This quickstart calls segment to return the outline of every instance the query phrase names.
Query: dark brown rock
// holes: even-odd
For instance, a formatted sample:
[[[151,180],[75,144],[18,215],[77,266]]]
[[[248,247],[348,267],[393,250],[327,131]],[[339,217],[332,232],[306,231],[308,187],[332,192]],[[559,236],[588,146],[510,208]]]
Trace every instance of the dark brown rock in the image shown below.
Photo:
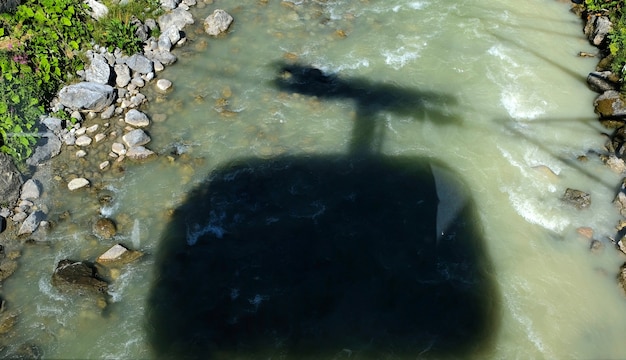
[[[59,261],[52,277],[52,284],[60,289],[73,291],[74,290],[85,291],[97,293],[106,293],[108,288],[108,284],[98,276],[97,269],[93,266],[85,262],[79,261],[74,261],[67,259]]]
[[[584,192],[579,190],[568,188],[566,190],[562,200],[568,203],[573,205],[579,209],[583,209],[589,207],[591,203],[591,199],[590,194]]]
[[[107,218],[99,218],[93,225],[92,229],[94,234],[100,238],[105,239],[109,239],[116,235],[117,230],[115,223],[111,219]]]

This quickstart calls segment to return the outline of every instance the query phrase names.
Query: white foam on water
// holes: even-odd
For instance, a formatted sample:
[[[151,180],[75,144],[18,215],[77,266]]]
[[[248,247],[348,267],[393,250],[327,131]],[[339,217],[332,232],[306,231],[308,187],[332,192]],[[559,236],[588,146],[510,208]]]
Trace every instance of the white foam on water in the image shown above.
[[[195,245],[200,237],[208,234],[212,234],[219,239],[221,239],[227,231],[219,224],[225,219],[226,215],[222,213],[218,215],[212,210],[209,217],[209,223],[205,226],[195,223],[191,225],[187,224],[187,234],[186,241],[189,246]]]
[[[506,182],[501,185],[500,191],[507,194],[510,203],[517,213],[530,223],[542,226],[543,228],[557,232],[563,231],[570,223],[567,216],[558,214],[558,209],[556,209],[536,196],[529,196],[529,192],[542,191],[539,189],[550,189],[557,190],[553,187],[546,186],[543,182],[534,179],[538,178],[531,175],[531,171],[535,171],[532,167],[521,163],[514,158],[508,151],[499,146],[498,147],[501,153],[507,160],[512,165],[519,170],[519,176],[524,186],[513,184]]]
[[[535,325],[530,317],[525,315],[521,305],[519,303],[517,296],[519,296],[520,289],[517,289],[519,286],[523,287],[522,292],[528,292],[528,286],[523,282],[524,280],[519,279],[514,286],[516,288],[513,292],[508,291],[504,292],[505,299],[508,306],[507,307],[513,317],[523,328],[528,339],[541,354],[547,355],[545,346],[540,336],[535,329]],[[551,356],[547,356],[547,358],[554,358]]]
[[[515,61],[513,56],[509,55],[504,45],[498,44],[488,48],[487,53],[501,61],[501,66],[488,69],[488,78],[494,82],[500,89],[500,100],[501,104],[506,110],[510,117],[516,119],[534,119],[546,112],[549,104],[543,99],[535,94],[532,88],[530,89],[521,87],[518,83],[527,83],[524,79],[536,77],[534,73],[527,67],[523,67]]]
[[[133,225],[133,227],[131,233],[131,242],[134,248],[134,249],[138,249],[140,247],[141,233],[140,223],[139,219],[135,219]]]
[[[386,64],[397,70],[398,70],[413,62],[420,57],[423,50],[428,46],[428,42],[419,36],[415,36],[407,37],[409,36],[398,35],[395,41],[390,43],[390,48],[380,50],[380,54],[384,57]]]

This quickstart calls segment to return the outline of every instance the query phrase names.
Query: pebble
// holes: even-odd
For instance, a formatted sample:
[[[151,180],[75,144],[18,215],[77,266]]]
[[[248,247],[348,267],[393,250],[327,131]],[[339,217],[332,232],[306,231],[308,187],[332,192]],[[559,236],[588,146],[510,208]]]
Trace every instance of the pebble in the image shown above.
[[[76,140],[75,144],[78,146],[87,146],[91,144],[92,140],[91,138],[85,135],[83,135],[76,139]]]
[[[85,187],[89,185],[89,181],[87,179],[83,178],[76,178],[72,180],[67,185],[69,190],[72,191]]]
[[[126,149],[124,145],[121,143],[117,143],[117,142],[112,144],[112,152],[118,155],[123,155],[126,153]]]
[[[164,92],[168,91],[171,87],[172,86],[172,82],[170,80],[164,79],[160,79],[156,82],[156,86],[159,91]]]
[[[98,143],[106,138],[106,135],[102,133],[98,133],[95,137],[96,144],[97,143]]]
[[[86,132],[90,134],[96,132],[98,130],[99,126],[98,124],[95,124],[91,126],[87,128],[86,127]]]
[[[87,154],[88,153],[84,150],[78,150],[76,153],[76,157],[79,158],[85,157]]]
[[[101,170],[103,170],[109,167],[110,163],[108,160],[106,161],[105,161],[99,164],[100,171]]]

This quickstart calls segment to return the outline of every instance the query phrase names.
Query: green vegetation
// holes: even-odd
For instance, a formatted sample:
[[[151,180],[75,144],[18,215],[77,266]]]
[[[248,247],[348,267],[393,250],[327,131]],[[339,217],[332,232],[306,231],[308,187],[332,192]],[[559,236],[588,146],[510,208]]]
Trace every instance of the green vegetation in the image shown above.
[[[622,0],[585,0],[585,5],[588,11],[592,13],[600,13],[608,15],[614,27],[609,35],[608,50],[612,58],[611,65],[611,70],[618,75],[621,80],[623,92],[625,90],[626,78],[626,71],[623,70],[626,65],[626,14],[624,11],[625,2]]]
[[[136,26],[132,21],[134,16],[143,21],[147,15],[158,16],[160,11],[159,0],[135,0],[124,6],[105,2],[109,9],[109,15],[97,22],[88,15],[89,7],[80,0],[25,0],[22,4],[10,12],[0,14],[0,151],[11,155],[18,164],[23,162],[32,152],[37,136],[34,132],[40,115],[45,114],[45,107],[63,84],[72,79],[74,74],[85,67],[84,51],[94,43],[106,46],[112,50],[116,47],[129,54],[141,50],[142,42],[135,36]]]

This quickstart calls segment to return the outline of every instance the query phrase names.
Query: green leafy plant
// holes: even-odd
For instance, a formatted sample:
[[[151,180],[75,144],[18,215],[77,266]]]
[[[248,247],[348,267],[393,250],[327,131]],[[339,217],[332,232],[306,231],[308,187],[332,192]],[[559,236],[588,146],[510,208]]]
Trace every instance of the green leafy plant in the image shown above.
[[[84,67],[83,62],[77,54],[82,45],[91,39],[90,32],[94,30],[87,14],[87,7],[79,0],[27,0],[17,7],[14,12],[0,14],[0,122],[1,151],[10,155],[19,163],[26,159],[32,152],[32,148],[36,141],[36,135],[33,131],[40,115],[44,113],[44,106],[56,92],[61,84],[67,80],[69,75]]]
[[[142,47],[143,43],[135,34],[137,27],[128,21],[124,23],[121,19],[112,18],[114,19],[103,20],[104,28],[99,34],[98,38],[103,45],[107,46],[108,50],[111,51],[117,47],[127,54],[132,54],[140,51]]]

